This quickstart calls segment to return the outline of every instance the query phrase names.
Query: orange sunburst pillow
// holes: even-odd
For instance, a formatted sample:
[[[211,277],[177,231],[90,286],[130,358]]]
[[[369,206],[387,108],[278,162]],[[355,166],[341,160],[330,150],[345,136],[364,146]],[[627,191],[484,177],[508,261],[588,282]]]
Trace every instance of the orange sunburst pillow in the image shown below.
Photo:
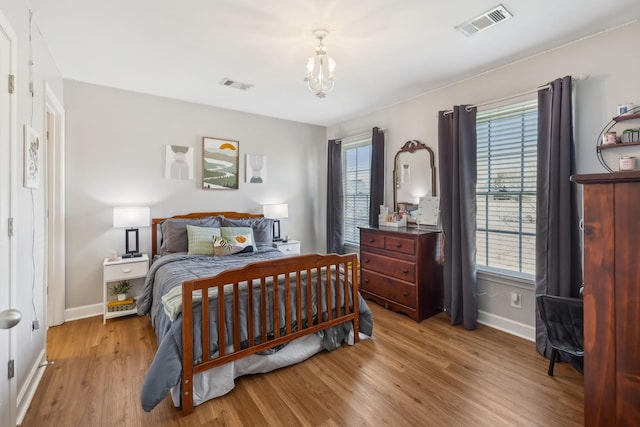
[[[214,250],[214,256],[224,256],[241,253],[253,252],[253,248],[251,236],[250,234],[240,234],[232,236],[224,237],[213,236]]]

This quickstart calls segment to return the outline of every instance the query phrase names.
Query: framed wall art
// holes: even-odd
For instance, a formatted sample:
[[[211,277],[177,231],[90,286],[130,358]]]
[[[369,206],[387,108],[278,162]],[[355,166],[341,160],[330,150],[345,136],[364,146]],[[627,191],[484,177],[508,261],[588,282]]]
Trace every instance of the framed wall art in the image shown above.
[[[259,154],[246,154],[245,177],[245,183],[266,183],[266,156]]]
[[[41,150],[41,141],[39,133],[29,125],[25,124],[24,129],[24,186],[30,188],[40,188],[40,176],[41,170],[40,166]]]
[[[174,145],[166,145],[165,164],[165,178],[175,180],[192,180],[193,178],[194,158],[193,149],[190,147]]]
[[[239,161],[239,142],[232,140],[222,139],[207,137],[203,137],[203,189],[216,189],[223,190],[238,189]]]

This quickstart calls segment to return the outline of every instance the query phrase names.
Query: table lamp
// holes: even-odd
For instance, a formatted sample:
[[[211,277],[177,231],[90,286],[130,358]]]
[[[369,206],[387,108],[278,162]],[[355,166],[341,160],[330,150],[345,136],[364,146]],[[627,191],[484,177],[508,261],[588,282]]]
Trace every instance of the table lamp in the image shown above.
[[[150,224],[150,207],[113,207],[113,228],[126,228],[125,233],[125,245],[126,251],[121,258],[127,258],[140,257],[139,246],[139,229],[136,227],[148,227]]]
[[[273,241],[284,241],[281,237],[280,230],[280,219],[288,218],[288,204],[273,204],[263,205],[263,213],[264,217],[273,219]]]

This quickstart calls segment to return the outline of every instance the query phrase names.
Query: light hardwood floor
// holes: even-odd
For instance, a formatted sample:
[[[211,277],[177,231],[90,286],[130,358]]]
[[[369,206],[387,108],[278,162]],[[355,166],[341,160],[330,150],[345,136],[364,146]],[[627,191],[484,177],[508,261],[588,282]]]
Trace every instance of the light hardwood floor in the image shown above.
[[[567,364],[557,364],[554,377],[547,376],[548,361],[537,353],[532,343],[482,325],[473,332],[450,326],[444,313],[418,323],[369,302],[374,314],[374,339],[330,352],[323,352],[300,364],[269,373],[240,378],[231,393],[196,407],[193,414],[185,418],[168,397],[150,413],[145,413],[138,402],[141,385],[156,348],[156,338],[147,318],[134,316],[110,320],[103,327],[101,316],[69,323],[48,330],[48,358],[56,363],[47,368],[22,426],[236,426],[286,425],[319,426],[579,426],[583,424],[583,377]]]

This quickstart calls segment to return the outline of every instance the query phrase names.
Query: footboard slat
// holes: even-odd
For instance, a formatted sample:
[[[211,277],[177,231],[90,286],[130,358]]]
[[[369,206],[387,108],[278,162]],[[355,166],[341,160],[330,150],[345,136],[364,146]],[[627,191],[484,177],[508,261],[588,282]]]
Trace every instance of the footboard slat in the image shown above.
[[[248,333],[248,342],[254,342],[255,338],[254,324],[253,307],[254,307],[253,302],[253,279],[250,279],[248,283],[248,287],[247,316],[247,323],[246,325]]]
[[[290,275],[286,273],[285,278],[285,302],[286,306],[289,306],[291,299],[291,293],[290,288],[291,284],[290,279]],[[285,334],[287,335],[291,334],[291,309],[285,311]]]
[[[307,319],[308,319],[307,323],[309,327],[313,325],[313,304],[312,285],[308,283],[307,290]],[[306,270],[307,277],[311,277],[312,272],[311,268]]]
[[[218,305],[218,345],[219,357],[225,356],[226,343],[226,339],[225,314],[225,304],[224,300],[223,286],[218,286],[218,299],[217,297]],[[205,292],[206,288],[202,290]]]
[[[240,302],[239,283],[235,282],[233,285],[233,296],[234,294],[233,303],[233,319],[234,325],[240,326]],[[241,349],[240,327],[235,327],[233,331],[233,339],[234,351],[237,351]]]
[[[280,308],[279,299],[279,286],[275,285],[277,283],[278,279],[277,275],[272,275],[272,283],[274,284],[273,289],[273,326],[274,338],[280,338],[280,327],[281,329],[280,320],[280,313],[279,306]]]
[[[266,279],[263,277],[260,282],[261,284],[261,342],[265,342],[267,339],[267,312]]]
[[[349,289],[349,281],[348,276],[353,268],[355,267],[347,263],[344,264],[345,274],[345,280],[343,280],[343,294],[345,298],[350,298]],[[350,314],[352,312],[350,307],[349,304],[345,304],[345,309],[344,313],[346,314]],[[356,284],[356,289],[357,287],[357,282]]]
[[[295,274],[296,282],[296,310],[297,326],[297,330],[302,330],[303,326],[302,297],[301,273],[301,272],[297,270]]]
[[[253,263],[242,268],[229,270],[212,277],[183,282],[183,349],[182,404],[184,414],[193,412],[193,376],[197,374],[248,355],[257,353],[280,345],[306,335],[312,334],[344,322],[352,322],[357,343],[359,326],[358,293],[355,270],[357,255],[306,255]],[[203,350],[202,363],[194,363],[194,337],[193,294],[196,290],[202,293],[202,302],[202,335],[197,337]],[[217,319],[217,342],[210,343],[210,317]],[[217,287],[217,304],[209,299],[210,291]],[[209,316],[210,309],[217,309],[217,316]],[[229,318],[225,313],[225,305],[229,306]],[[256,319],[260,319],[259,331],[256,327]],[[224,289],[228,285],[228,294],[225,299]],[[318,311],[314,323],[314,308]],[[211,354],[217,347],[217,355]],[[248,312],[241,315],[243,308]],[[261,312],[254,314],[254,308]],[[227,324],[226,319],[234,324]],[[316,302],[314,307],[314,291]]]
[[[202,311],[201,315],[202,319],[202,325],[201,332],[202,336],[201,339],[203,351],[202,358],[203,356],[203,362],[209,361],[210,357],[209,351],[204,351],[204,349],[209,349],[210,347],[209,330],[210,332],[209,311],[209,298],[202,298]]]
[[[327,286],[325,287],[326,291],[326,295],[327,319],[331,321],[333,317],[332,314],[332,294],[331,290],[332,286],[332,277],[330,268],[326,268],[325,271]]]
[[[324,320],[322,314],[322,294],[321,283],[320,279],[315,281],[316,287],[316,295],[317,311],[317,315],[316,324],[320,324]],[[318,267],[316,270],[316,276],[317,278],[321,277],[322,270]]]

